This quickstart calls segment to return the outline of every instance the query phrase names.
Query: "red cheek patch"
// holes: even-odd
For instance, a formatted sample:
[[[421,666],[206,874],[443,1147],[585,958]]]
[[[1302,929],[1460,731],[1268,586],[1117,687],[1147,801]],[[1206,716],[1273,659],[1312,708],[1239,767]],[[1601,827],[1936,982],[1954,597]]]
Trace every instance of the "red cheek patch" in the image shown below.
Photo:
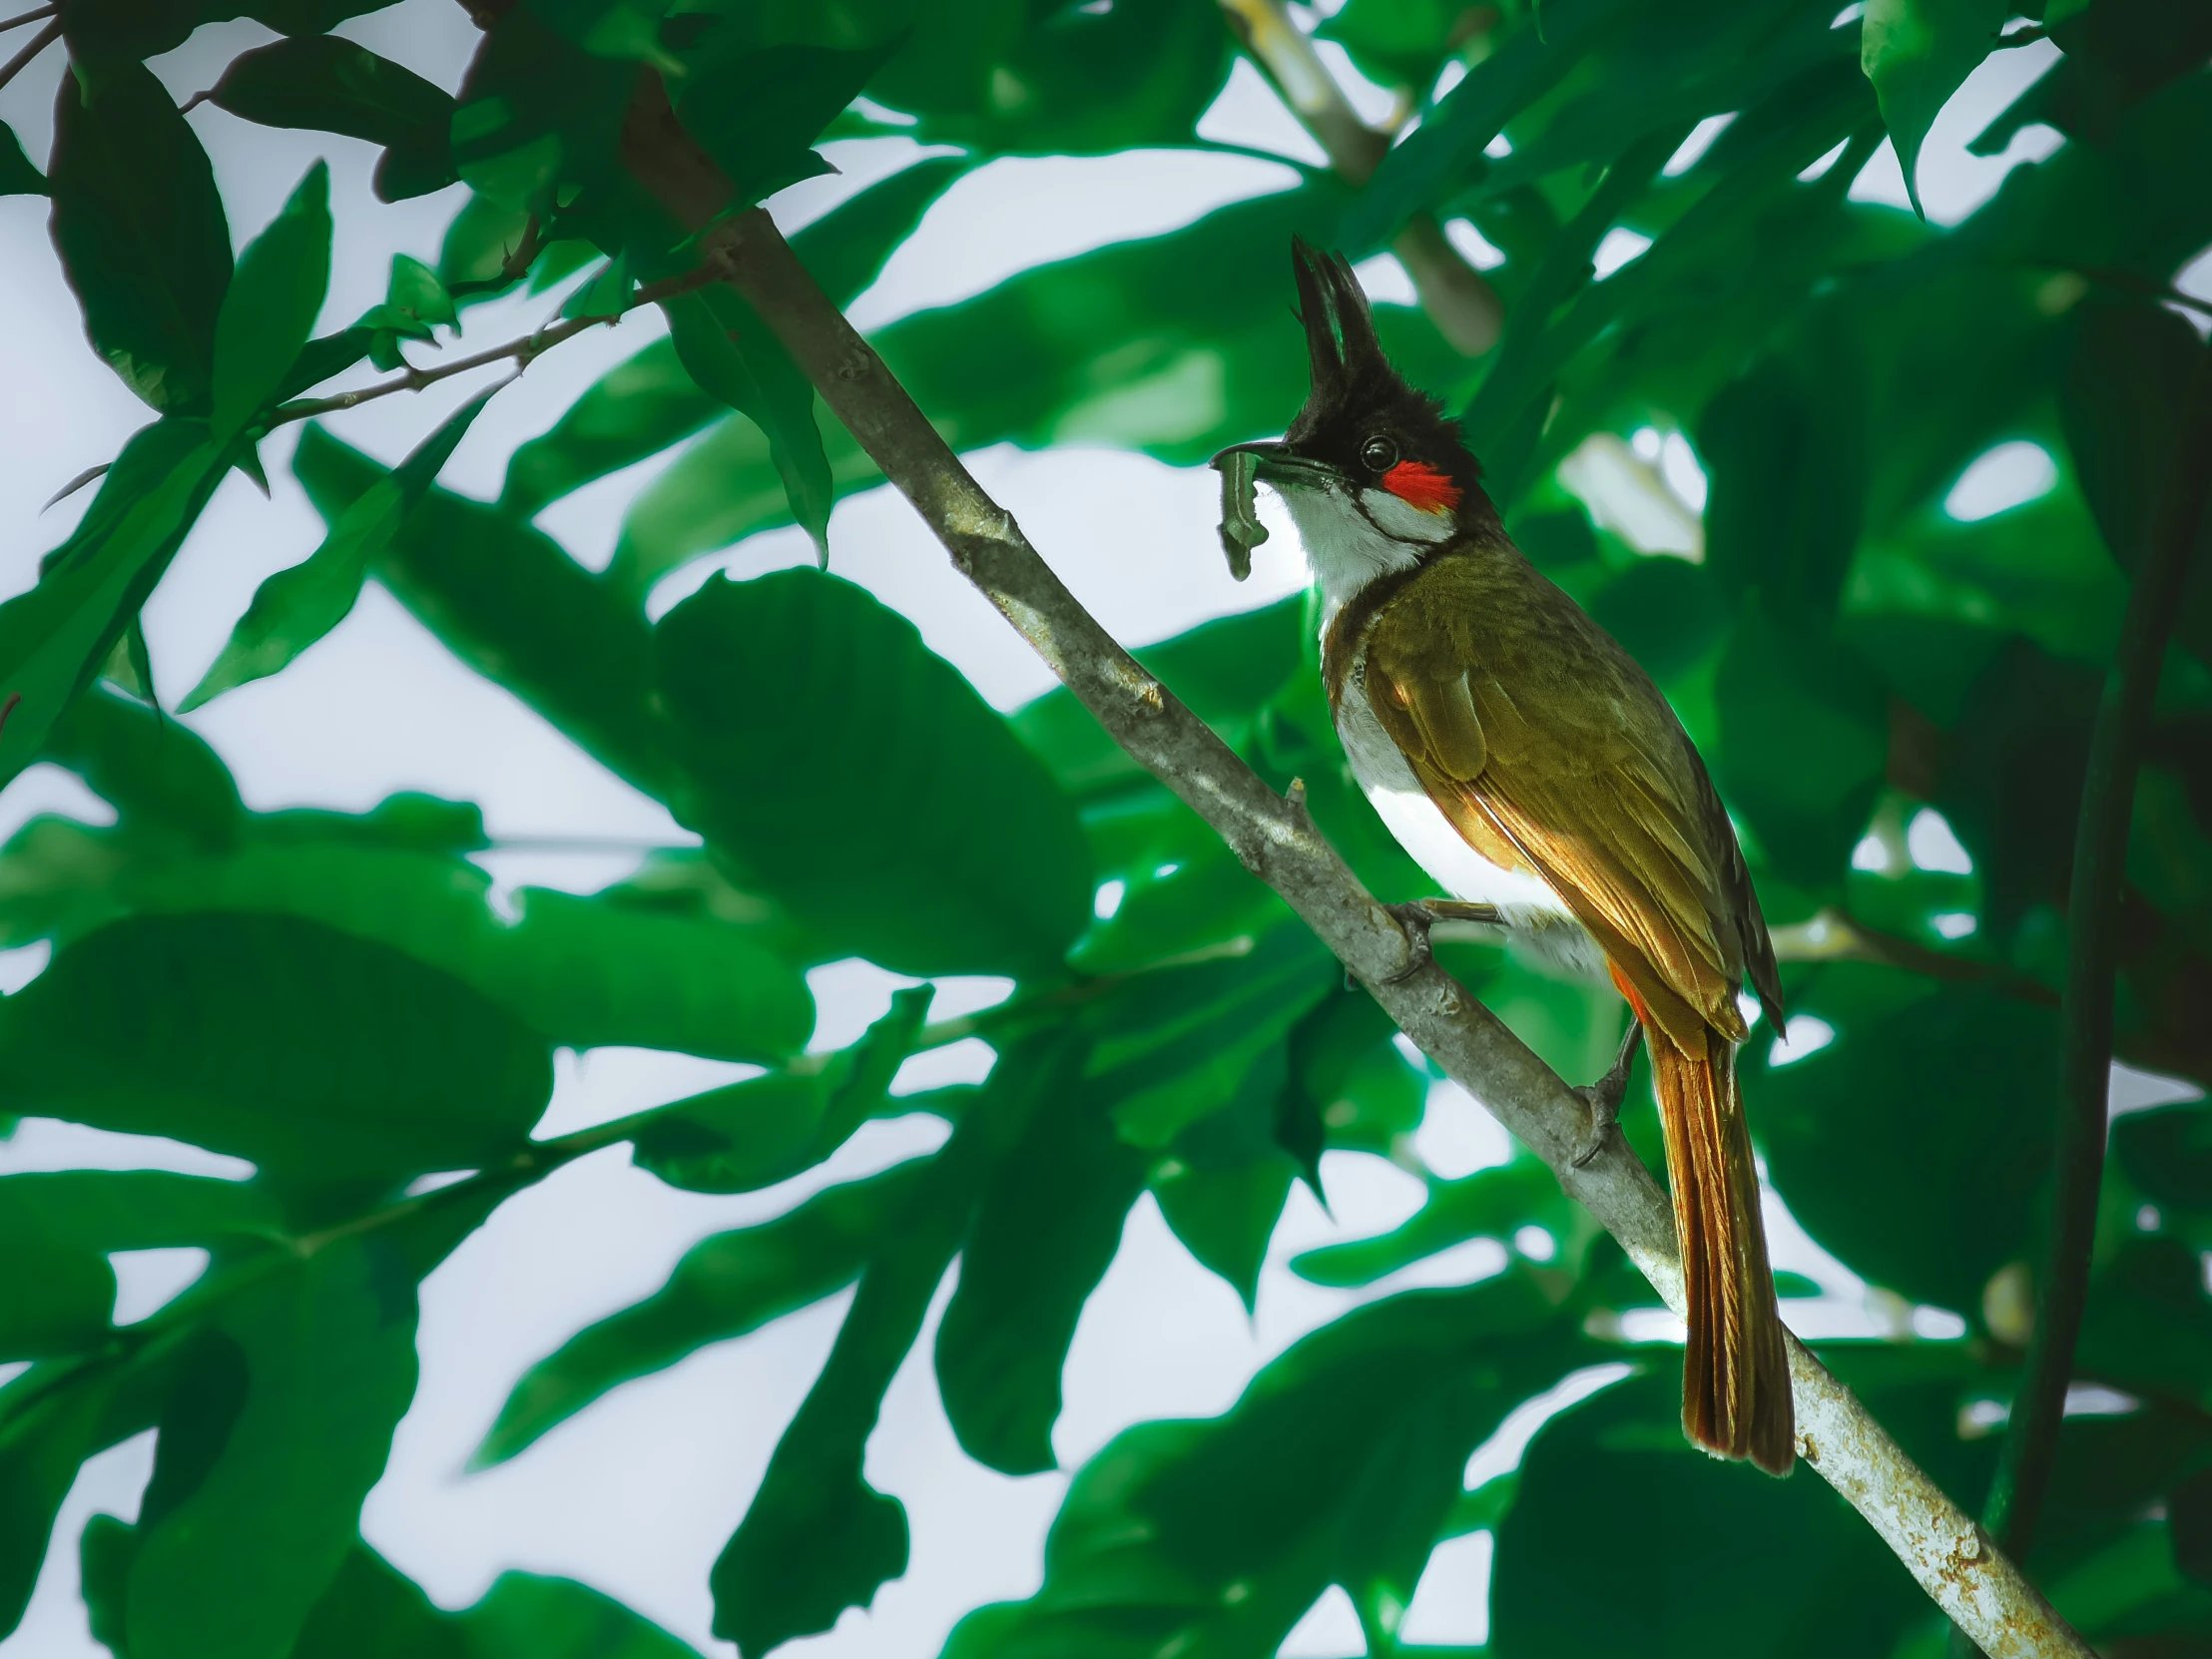
[[[1381,481],[1384,488],[1417,509],[1438,514],[1454,510],[1460,502],[1462,492],[1447,474],[1415,461],[1401,461],[1384,473]]]

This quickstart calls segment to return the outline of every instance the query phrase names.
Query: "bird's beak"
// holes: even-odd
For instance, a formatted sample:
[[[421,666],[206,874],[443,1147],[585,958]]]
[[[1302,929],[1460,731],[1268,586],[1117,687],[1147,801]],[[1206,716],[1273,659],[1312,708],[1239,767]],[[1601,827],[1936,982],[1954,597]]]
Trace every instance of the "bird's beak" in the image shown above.
[[[1220,471],[1229,455],[1246,454],[1254,458],[1255,474],[1259,480],[1279,486],[1323,488],[1336,479],[1336,470],[1325,463],[1297,454],[1277,440],[1249,442],[1230,446],[1217,454],[1209,464]]]

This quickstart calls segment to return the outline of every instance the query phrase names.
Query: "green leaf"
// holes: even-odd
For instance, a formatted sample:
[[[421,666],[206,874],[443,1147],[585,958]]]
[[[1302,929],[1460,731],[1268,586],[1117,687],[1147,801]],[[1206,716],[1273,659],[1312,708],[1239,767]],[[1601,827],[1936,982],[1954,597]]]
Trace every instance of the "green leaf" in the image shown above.
[[[1024,972],[1055,964],[1090,913],[1088,863],[1072,808],[1035,761],[957,673],[923,646],[912,625],[851,583],[810,571],[784,571],[739,584],[718,577],[664,618],[657,633],[658,683],[675,752],[688,773],[677,814],[822,934],[826,954],[857,953],[901,973]],[[763,776],[780,780],[773,796],[756,787]]]
[[[471,1459],[471,1467],[489,1467],[513,1457],[555,1426],[625,1382],[665,1369],[705,1346],[736,1339],[839,1291],[854,1280],[919,1192],[925,1161],[910,1160],[874,1177],[830,1188],[770,1223],[713,1236],[690,1250],[655,1294],[586,1328],[522,1376]]]
[[[0,196],[17,195],[48,195],[48,184],[29,161],[11,128],[0,123]]]
[[[71,1171],[0,1176],[0,1258],[16,1266],[20,1288],[0,1313],[0,1359],[42,1358],[92,1348],[106,1338],[115,1295],[115,1280],[106,1258],[109,1252],[207,1243],[274,1231],[277,1219],[267,1193],[245,1184],[152,1171]]]
[[[385,203],[423,195],[455,182],[449,135],[455,101],[441,89],[404,68],[348,41],[313,31],[245,53],[232,62],[208,99],[240,118],[277,128],[317,130],[359,138],[386,148],[374,175],[375,194]]]
[[[255,421],[279,387],[308,338],[328,285],[331,235],[327,164],[317,160],[270,227],[247,248],[227,292],[217,323],[213,391],[213,433],[223,443]]]
[[[1879,683],[1848,651],[1813,630],[1747,601],[1719,667],[1716,690],[1720,722],[1719,778],[1729,800],[1749,823],[1770,867],[1789,879],[1815,889],[1840,885],[1849,853],[1866,824],[1887,758],[1886,719]]]
[[[457,1617],[435,1607],[421,1589],[358,1541],[343,1558],[329,1584],[303,1624],[289,1659],[481,1659],[472,1649],[463,1615]]]
[[[1517,1495],[1498,1530],[1492,1576],[1491,1649],[1502,1659],[1524,1654],[1556,1659],[1635,1652],[1665,1659],[1720,1653],[1787,1653],[1818,1659],[1891,1652],[1927,1601],[1881,1541],[1815,1480],[1768,1480],[1742,1465],[1728,1465],[1701,1456],[1681,1439],[1678,1380],[1671,1365],[1614,1386],[1550,1419],[1529,1448],[1520,1471]],[[1575,1564],[1591,1491],[1604,1491],[1646,1544],[1596,1583],[1580,1577]],[[1920,1384],[1909,1401],[1921,1423],[1955,1410],[1956,1379]],[[1868,1400],[1876,1414],[1902,1434],[1899,1394],[1889,1390]],[[1964,1501],[1976,1490],[1943,1482]],[[1945,1433],[1953,1465],[1957,1462],[1955,1433]]]
[[[183,837],[197,849],[224,850],[234,843],[245,811],[229,771],[202,738],[137,703],[96,689],[79,698],[54,727],[42,756],[78,773],[95,793],[112,804],[127,823],[156,825]]]
[[[164,1416],[156,1470],[144,1503],[125,1606],[133,1659],[286,1659],[296,1635],[354,1541],[360,1502],[382,1472],[393,1429],[412,1396],[416,1378],[414,1295],[404,1281],[393,1285],[369,1241],[345,1240],[235,1294],[204,1333],[208,1357],[181,1384]]]
[[[1273,929],[1248,954],[1150,973],[1085,1011],[1081,1021],[1096,1042],[1086,1071],[1094,1086],[1112,1097],[1112,1119],[1123,1140],[1141,1148],[1163,1149],[1192,1124],[1229,1102],[1254,1066],[1338,981],[1341,969],[1303,925],[1292,925]]]
[[[626,1606],[585,1585],[569,1580],[509,1571],[497,1578],[483,1599],[460,1617],[468,1634],[470,1659],[698,1659],[695,1649]]]
[[[723,415],[728,405],[701,389],[683,367],[672,343],[664,337],[605,374],[549,430],[519,447],[509,463],[500,508],[527,520],[559,497],[674,445]],[[874,278],[891,252],[912,230],[928,207],[972,165],[963,157],[935,157],[918,162],[854,197],[791,237],[792,247],[834,304],[845,306]],[[749,517],[787,512],[789,499],[769,459],[765,437],[747,421],[732,422],[759,448],[768,496]],[[833,471],[840,486],[849,487],[854,469],[872,473],[872,465],[862,455]],[[850,441],[837,426],[831,434],[842,458]]]
[[[550,1042],[573,1047],[644,1046],[731,1060],[779,1062],[803,1046],[813,1025],[813,1001],[799,972],[742,929],[709,916],[660,913],[609,899],[527,887],[515,895],[516,919],[503,920],[488,905],[489,876],[453,853],[483,843],[479,819],[443,804],[395,797],[367,816],[291,815],[242,826],[255,838],[226,857],[148,856],[118,872],[113,832],[86,831],[74,854],[58,854],[51,872],[28,856],[13,866],[18,924],[52,929],[66,939],[124,909],[186,915],[209,908],[295,916],[398,951],[472,988]],[[53,911],[81,898],[83,913]]]
[[[602,183],[618,163],[621,122],[634,79],[635,66],[590,55],[557,34],[528,7],[505,10],[488,29],[471,65],[450,125],[452,154],[459,175],[481,196],[511,211],[547,215],[563,202],[564,188]]]
[[[753,419],[768,439],[771,459],[783,481],[793,516],[811,534],[825,569],[828,559],[827,532],[833,493],[830,465],[814,415],[814,389],[786,350],[747,302],[724,284],[662,301],[676,355],[699,387]]]
[[[2168,310],[2148,306],[2099,303],[2086,306],[2060,405],[2064,433],[2082,489],[2113,559],[2132,578],[2150,554],[2158,514],[2167,500],[2194,380],[2205,352],[2188,323]],[[2199,551],[2174,625],[2177,639],[2207,663],[2212,660],[2212,565]]]
[[[746,1193],[786,1180],[828,1157],[884,1104],[892,1080],[913,1046],[933,992],[925,985],[894,992],[892,1010],[872,1024],[859,1041],[819,1069],[747,1080],[663,1108],[642,1125],[633,1142],[633,1161],[670,1185],[697,1192]]]
[[[396,534],[374,573],[463,663],[519,697],[616,775],[653,795],[668,788],[659,732],[650,712],[652,635],[643,618],[547,537],[482,504],[432,488]],[[292,469],[328,522],[387,472],[369,459],[310,426],[295,450]]]
[[[788,1639],[830,1629],[846,1606],[866,1605],[880,1585],[906,1569],[908,1534],[902,1506],[865,1483],[861,1460],[886,1388],[920,1331],[930,1300],[957,1250],[986,1171],[1035,1111],[1047,1108],[1072,1081],[1072,1055],[1065,1038],[1045,1037],[1002,1054],[981,1094],[956,1127],[952,1139],[917,1179],[919,1188],[875,1247],[828,1362],[778,1446],[752,1505],[709,1576],[716,1603],[714,1630],[753,1659]]]
[[[2008,11],[2003,0],[1868,0],[1862,31],[1862,66],[1875,88],[1916,213],[1922,212],[1916,168],[1924,140],[1942,106],[1993,48]]]
[[[1481,165],[1483,151],[1516,115],[1559,83],[1633,11],[1627,0],[1550,0],[1501,46],[1473,67],[1412,135],[1390,150],[1342,227],[1339,239],[1349,252],[1361,254],[1384,242],[1406,217],[1443,199],[1451,187]]]
[[[1061,1407],[1061,1374],[1085,1301],[1103,1278],[1119,1246],[1125,1215],[1144,1189],[1149,1158],[1120,1140],[1106,1109],[1111,1098],[1094,1089],[1073,1092],[1033,1113],[1022,1136],[990,1173],[962,1248],[959,1283],[937,1332],[934,1366],[944,1409],[963,1450],[986,1466],[1012,1476],[1042,1472],[1055,1467],[1050,1434]]]
[[[224,474],[223,457],[201,422],[170,418],[143,429],[126,444],[71,539],[51,555],[36,587],[0,605],[0,779],[11,779],[36,757],[56,721],[99,672]]]
[[[0,1635],[12,1633],[20,1624],[36,1583],[58,1513],[83,1461],[112,1441],[107,1416],[118,1379],[113,1366],[94,1365],[55,1384],[54,1379],[34,1373],[14,1381],[0,1395],[8,1431],[0,1437]]]
[[[675,110],[684,127],[732,181],[733,195],[725,210],[748,206],[784,186],[829,170],[809,148],[900,44],[896,36],[864,49],[843,51],[808,45],[755,46],[752,19],[730,18],[708,31],[690,51]]]
[[[1755,586],[1773,612],[1821,629],[1832,621],[1857,542],[1864,505],[1864,438],[1846,376],[1836,373],[1810,382],[1792,365],[1772,358],[1721,391],[1706,407],[1697,435],[1712,487],[1706,510],[1706,566],[1733,604]]]
[[[162,413],[206,414],[213,379],[217,317],[233,273],[229,231],[206,154],[154,74],[133,61],[103,66],[94,91],[87,93],[74,70],[62,76],[48,186],[54,198],[52,233],[66,275],[85,311],[87,333],[94,347],[135,393]]]
[[[8,1001],[0,1030],[0,1067],[14,1108],[130,1133],[165,1135],[244,1157],[287,1178],[403,1180],[409,1175],[492,1164],[517,1150],[551,1093],[551,1064],[546,1044],[461,981],[388,948],[289,917],[210,912],[120,920],[61,951],[40,978]]]
[[[2047,1106],[2058,1042],[2054,1010],[1991,989],[1942,983],[1894,968],[1842,961],[1824,966],[1791,989],[1792,1018],[1819,1019],[1835,1036],[1811,1052],[1774,1063],[1774,1034],[1762,1025],[1739,1059],[1749,1120],[1767,1155],[1772,1180],[1809,1232],[1864,1277],[1912,1299],[1979,1318],[1983,1286],[1996,1271],[2027,1253],[2049,1167],[2052,1118]]]
[[[402,254],[394,256],[384,304],[413,318],[426,327],[443,324],[458,330],[459,321],[452,298],[434,271],[411,257]]]
[[[1230,1413],[1209,1420],[1144,1423],[1123,1433],[1079,1471],[1046,1541],[1044,1585],[1030,1600],[980,1609],[953,1630],[944,1659],[1009,1659],[1079,1653],[1091,1659],[1137,1659],[1163,1650],[1203,1655],[1270,1654],[1328,1585],[1341,1582],[1386,1635],[1402,1610],[1457,1496],[1466,1457],[1522,1398],[1596,1353],[1569,1316],[1545,1299],[1525,1273],[1464,1290],[1413,1293],[1364,1308],[1304,1340],[1263,1371]]]
[[[332,524],[324,540],[305,562],[278,572],[264,582],[216,660],[179,709],[187,714],[235,687],[276,674],[350,615],[369,570],[427,490],[479,412],[502,387],[496,384],[465,404],[426,438],[401,465],[356,498]]]

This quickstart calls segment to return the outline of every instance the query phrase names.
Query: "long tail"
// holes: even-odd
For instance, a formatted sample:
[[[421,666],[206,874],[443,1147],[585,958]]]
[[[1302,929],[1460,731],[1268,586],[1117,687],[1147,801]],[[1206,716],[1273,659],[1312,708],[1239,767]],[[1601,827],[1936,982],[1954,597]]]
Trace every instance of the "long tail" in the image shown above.
[[[1729,1040],[1709,1028],[1703,1054],[1685,1052],[1655,1028],[1649,1035],[1684,1271],[1688,1318],[1683,1393],[1683,1428],[1692,1441],[1721,1456],[1750,1459],[1770,1474],[1787,1474],[1795,1462],[1794,1420],[1787,1356],[1760,1212],[1759,1187]]]

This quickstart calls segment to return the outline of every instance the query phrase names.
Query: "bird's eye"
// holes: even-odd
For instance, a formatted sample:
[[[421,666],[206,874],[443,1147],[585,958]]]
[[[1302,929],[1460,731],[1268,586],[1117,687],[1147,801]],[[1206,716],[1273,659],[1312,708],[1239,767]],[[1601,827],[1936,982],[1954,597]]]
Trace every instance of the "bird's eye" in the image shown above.
[[[1367,467],[1379,474],[1385,472],[1395,465],[1399,457],[1397,446],[1388,436],[1379,433],[1368,438],[1362,450],[1362,460]]]

